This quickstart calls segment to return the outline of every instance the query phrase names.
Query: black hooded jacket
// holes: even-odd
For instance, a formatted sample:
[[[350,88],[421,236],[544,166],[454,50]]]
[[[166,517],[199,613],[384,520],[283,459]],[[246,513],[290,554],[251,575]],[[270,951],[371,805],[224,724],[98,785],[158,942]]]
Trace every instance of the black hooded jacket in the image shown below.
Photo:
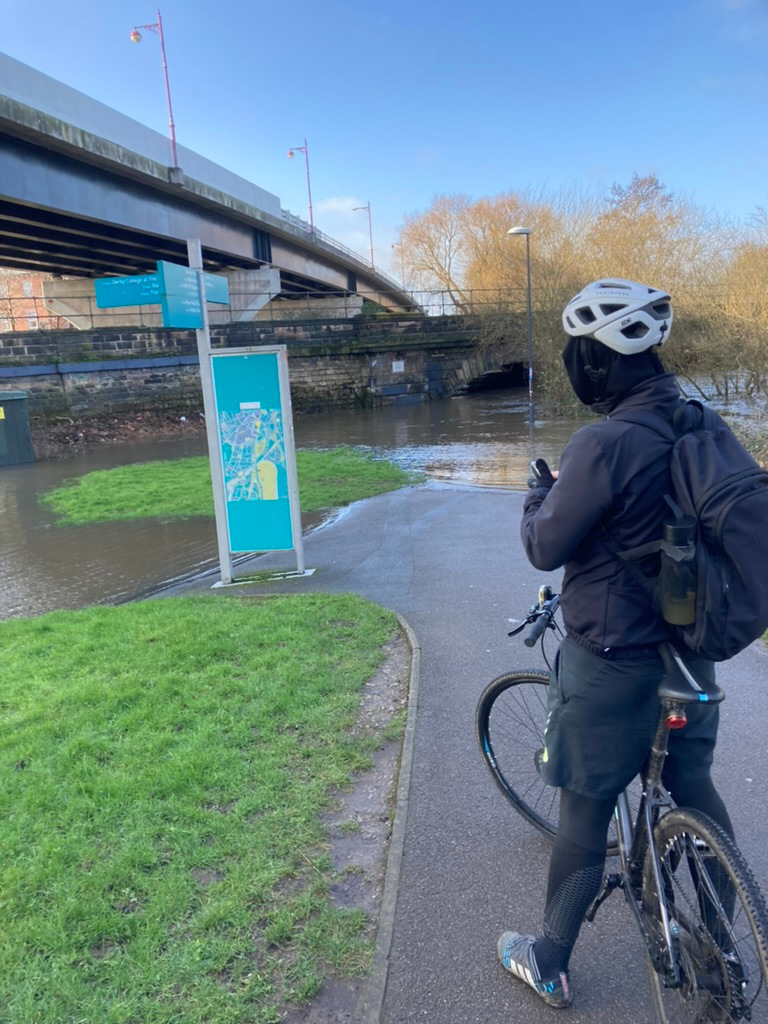
[[[622,561],[606,546],[606,531],[619,548],[628,549],[659,538],[667,507],[662,496],[670,490],[670,444],[654,431],[610,416],[603,421],[581,427],[574,435],[561,456],[558,478],[551,489],[537,488],[526,497],[521,531],[522,541],[529,560],[538,569],[549,571],[565,566],[562,588],[562,613],[567,634],[587,650],[610,658],[631,653],[628,649],[654,645],[670,636],[668,627],[654,609],[650,592],[645,590]],[[658,413],[670,421],[681,400],[674,374],[660,372],[641,380],[617,399],[593,403],[592,408],[616,414],[624,409],[641,409]]]

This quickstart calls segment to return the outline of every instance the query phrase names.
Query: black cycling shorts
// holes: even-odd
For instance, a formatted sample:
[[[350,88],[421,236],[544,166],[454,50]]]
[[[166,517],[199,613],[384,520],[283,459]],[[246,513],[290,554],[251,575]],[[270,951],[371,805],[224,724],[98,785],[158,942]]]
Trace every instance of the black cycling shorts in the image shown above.
[[[660,706],[657,690],[664,675],[663,663],[657,654],[629,660],[606,660],[583,649],[570,638],[565,638],[559,650],[550,680],[545,745],[541,773],[546,783],[596,799],[614,799],[640,771],[650,749],[658,721]],[[686,707],[688,722],[684,729],[670,731],[669,752],[664,770],[664,779],[670,789],[674,779],[689,781],[708,777],[711,769],[719,721],[718,706],[693,703]],[[700,676],[714,679],[714,665],[702,659],[690,661],[691,668]]]

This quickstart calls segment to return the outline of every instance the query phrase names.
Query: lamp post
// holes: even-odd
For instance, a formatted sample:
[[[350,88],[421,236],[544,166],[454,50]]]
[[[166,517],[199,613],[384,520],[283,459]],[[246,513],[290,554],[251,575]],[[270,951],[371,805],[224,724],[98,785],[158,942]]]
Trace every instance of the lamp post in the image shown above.
[[[404,256],[403,245],[399,241],[398,243],[392,243],[391,247],[394,251],[397,247],[400,251],[400,258],[401,280],[403,291],[405,291],[405,277]]]
[[[535,416],[533,393],[533,351],[532,326],[531,279],[530,244],[531,227],[517,226],[508,230],[507,235],[524,235],[526,240],[527,291],[527,328],[528,350],[528,381],[529,403],[529,424],[533,427]]]
[[[363,206],[353,208],[353,211],[366,210],[368,215],[369,236],[370,250],[370,265],[372,269],[375,269],[374,260],[374,255],[372,231],[371,216],[370,199],[367,204]]]
[[[161,14],[158,8],[156,23],[135,26],[130,34],[131,41],[138,44],[142,38],[140,29],[144,29],[158,34],[160,41],[169,116],[169,122],[173,167],[178,168],[178,162],[174,119],[173,114],[167,62]]]
[[[303,146],[296,146],[289,149],[287,155],[289,159],[293,159],[296,152],[304,153],[305,159],[308,196],[309,218],[310,228],[311,233],[314,233],[313,209],[312,201],[310,172],[307,141],[305,138]]]

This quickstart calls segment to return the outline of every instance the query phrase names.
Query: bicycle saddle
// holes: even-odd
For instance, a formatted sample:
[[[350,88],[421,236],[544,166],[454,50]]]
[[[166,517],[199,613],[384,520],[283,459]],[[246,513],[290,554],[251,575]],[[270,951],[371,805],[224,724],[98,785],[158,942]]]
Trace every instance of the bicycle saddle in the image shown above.
[[[706,702],[712,704],[721,703],[725,698],[725,694],[718,684],[695,676],[688,665],[670,642],[659,643],[659,651],[665,666],[666,673],[658,691],[660,699],[686,703]]]

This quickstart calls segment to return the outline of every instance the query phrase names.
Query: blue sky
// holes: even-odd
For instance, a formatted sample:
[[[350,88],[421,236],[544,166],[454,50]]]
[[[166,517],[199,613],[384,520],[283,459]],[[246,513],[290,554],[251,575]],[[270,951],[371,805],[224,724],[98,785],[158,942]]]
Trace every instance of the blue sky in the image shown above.
[[[370,202],[376,263],[396,275],[398,265],[391,248],[404,215],[426,211],[435,195],[463,193],[475,199],[517,189],[552,190],[571,187],[606,193],[613,182],[628,183],[633,174],[655,173],[669,189],[725,216],[747,221],[756,207],[768,205],[768,0],[618,0],[610,5],[589,0],[464,0],[391,0],[387,5],[348,0],[218,0],[161,0],[178,141],[279,195],[284,207],[307,217],[304,156],[288,161],[285,151],[308,140],[316,226],[368,257],[368,216],[352,208]],[[134,25],[156,21],[156,3],[145,0],[0,0],[1,50],[164,133],[168,129],[159,40],[149,32],[138,46],[127,38]]]

